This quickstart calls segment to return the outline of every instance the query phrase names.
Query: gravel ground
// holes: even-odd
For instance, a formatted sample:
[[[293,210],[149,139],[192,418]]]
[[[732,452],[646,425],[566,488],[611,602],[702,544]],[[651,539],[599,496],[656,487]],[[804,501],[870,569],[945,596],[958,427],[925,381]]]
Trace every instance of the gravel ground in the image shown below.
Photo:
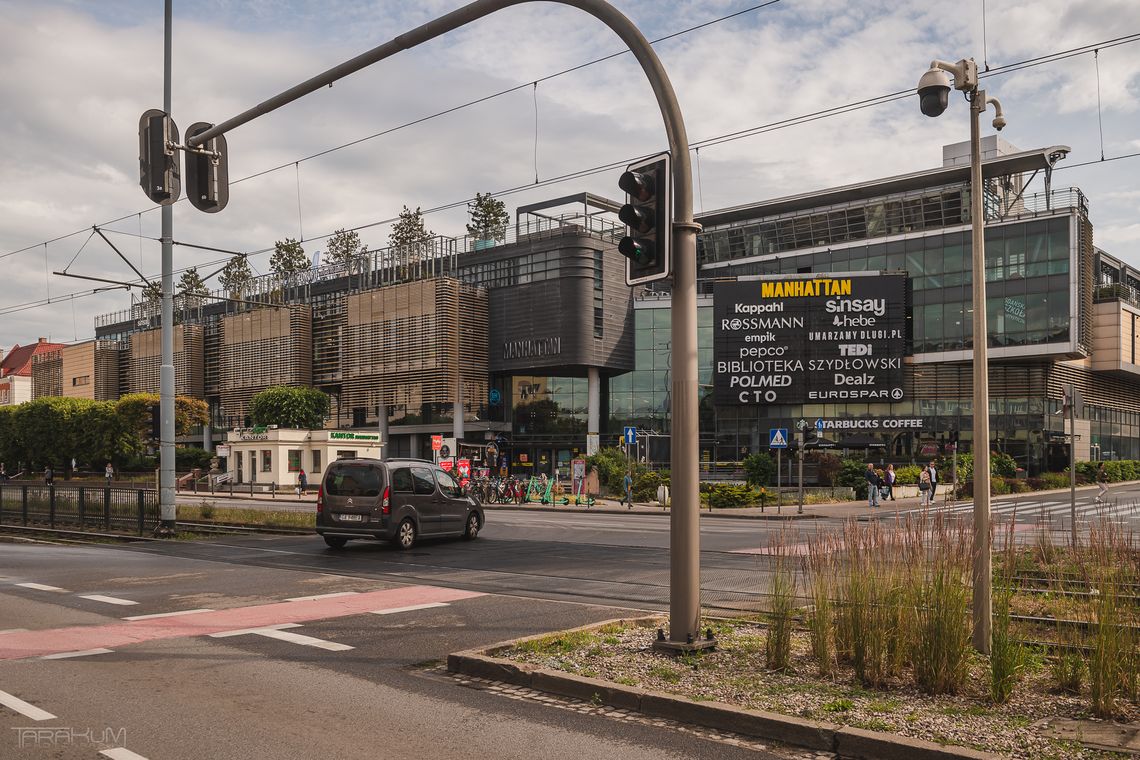
[[[981,656],[971,661],[969,683],[960,695],[929,697],[911,686],[909,674],[881,691],[858,686],[850,669],[840,668],[832,677],[818,677],[806,634],[793,635],[790,673],[772,673],[764,668],[765,629],[752,623],[717,624],[718,647],[712,652],[678,658],[651,651],[657,623],[651,626],[606,626],[592,633],[556,635],[515,648],[494,652],[497,656],[618,683],[684,696],[697,701],[715,700],[748,708],[770,711],[985,750],[1021,760],[1069,760],[1120,757],[1044,736],[1044,722],[1053,718],[1087,718],[1088,697],[1055,693],[1047,667],[1038,662],[1030,665],[1007,704],[994,706],[988,697],[989,666]]]

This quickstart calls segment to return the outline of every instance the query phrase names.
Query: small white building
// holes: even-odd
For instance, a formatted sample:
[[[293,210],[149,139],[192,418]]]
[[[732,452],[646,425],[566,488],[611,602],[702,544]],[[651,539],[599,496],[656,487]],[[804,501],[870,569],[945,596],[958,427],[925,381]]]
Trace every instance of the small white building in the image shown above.
[[[380,458],[379,433],[333,430],[311,430],[287,429],[270,426],[235,429],[226,433],[226,442],[218,447],[217,456],[226,458],[226,467],[235,483],[275,484],[281,488],[292,488],[297,484],[300,471],[304,469],[310,486],[318,485],[329,462],[342,458]]]

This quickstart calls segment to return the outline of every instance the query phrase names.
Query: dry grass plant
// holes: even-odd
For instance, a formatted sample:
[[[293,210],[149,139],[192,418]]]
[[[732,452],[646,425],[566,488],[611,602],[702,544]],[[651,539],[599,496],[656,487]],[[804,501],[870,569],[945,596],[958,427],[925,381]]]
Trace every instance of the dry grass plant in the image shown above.
[[[788,543],[782,531],[770,544],[770,555],[773,563],[769,597],[768,627],[765,642],[765,665],[768,670],[782,672],[788,669],[791,653],[791,636],[796,603],[797,579],[796,566],[788,552]]]
[[[1016,579],[1016,570],[1018,554],[1015,540],[1016,509],[1004,533],[1001,565],[999,571],[999,582],[994,589],[990,662],[991,679],[990,688],[991,699],[997,704],[1003,704],[1008,701],[1018,680],[1028,661],[1028,653],[1024,645],[1012,633],[1011,605]]]
[[[839,542],[837,538],[829,534],[808,543],[808,552],[805,562],[805,584],[811,596],[812,607],[808,620],[812,656],[821,677],[833,675],[836,664],[834,635],[836,626],[836,619],[833,598],[837,590]]]

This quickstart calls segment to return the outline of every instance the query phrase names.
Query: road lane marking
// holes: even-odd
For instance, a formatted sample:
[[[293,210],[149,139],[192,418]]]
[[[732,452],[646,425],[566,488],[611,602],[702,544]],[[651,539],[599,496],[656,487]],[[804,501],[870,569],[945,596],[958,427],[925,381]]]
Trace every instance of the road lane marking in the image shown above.
[[[112,760],[147,760],[147,758],[131,751],[125,748],[114,748],[106,750],[102,750],[98,753]]]
[[[72,652],[68,652],[46,655],[40,658],[44,660],[65,659],[113,652],[113,650],[105,648],[97,648],[93,649]]]
[[[324,649],[330,651],[345,651],[353,649],[354,647],[309,636],[290,632],[282,629],[301,627],[297,624],[283,624],[256,628],[244,629],[208,634],[213,638],[221,638],[245,635],[256,635],[287,642]]]
[[[393,614],[411,611],[450,606],[448,603],[438,602],[434,603],[430,603],[378,610],[371,611],[370,614],[381,615]]]
[[[351,596],[296,602],[277,602],[167,618],[81,625],[0,635],[0,660],[24,659],[57,653],[99,648],[121,649],[126,646],[150,641],[200,636],[229,631],[335,619],[387,609],[439,602],[451,602],[480,597],[486,594],[434,586],[414,585],[361,593]]]
[[[33,720],[39,721],[55,719],[56,716],[10,694],[0,691],[0,704]]]
[[[21,582],[14,585],[35,590],[63,593],[69,593],[66,589],[54,586],[30,582]]]
[[[11,628],[13,629],[0,630],[0,635],[11,633],[25,632],[29,629],[23,628]]]
[[[285,623],[281,624],[252,628],[248,628],[212,633],[208,634],[209,637],[216,638],[221,638],[244,635],[248,635],[268,630],[280,630],[290,628],[302,627],[298,623]]]
[[[289,598],[285,601],[295,602],[300,601],[308,601],[333,598],[356,595],[359,592],[349,591],[343,592],[336,592],[317,595],[304,596]]]
[[[121,619],[128,621],[158,619],[210,612],[214,611],[213,609],[203,608],[198,609],[193,609],[162,613],[149,614],[145,615],[128,616]]]
[[[90,594],[88,595],[78,595],[82,598],[94,601],[117,605],[129,606],[138,604],[137,601],[130,600],[114,597],[96,594]]]

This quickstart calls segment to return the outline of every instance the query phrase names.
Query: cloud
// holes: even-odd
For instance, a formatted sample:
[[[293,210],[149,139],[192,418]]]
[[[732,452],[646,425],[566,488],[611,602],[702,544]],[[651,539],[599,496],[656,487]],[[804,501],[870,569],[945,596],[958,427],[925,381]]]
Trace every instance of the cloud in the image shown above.
[[[175,239],[230,250],[261,251],[285,236],[310,238],[395,217],[403,204],[432,208],[462,201],[476,193],[521,188],[504,199],[510,207],[583,191],[616,198],[616,171],[534,188],[535,173],[543,180],[666,148],[660,115],[644,76],[629,53],[532,85],[538,79],[623,49],[617,37],[579,11],[548,2],[517,6],[366,69],[229,133],[232,179],[285,167],[232,185],[230,206],[220,214],[204,216],[182,202],[175,207]],[[162,102],[162,18],[154,3],[131,0],[26,3],[0,0],[0,97],[9,106],[1,126],[0,254],[31,245],[31,251],[1,260],[6,272],[0,307],[90,288],[44,274],[68,265],[98,222],[125,217],[110,227],[139,237],[111,237],[149,275],[159,270],[159,214],[137,186],[137,123],[141,112]],[[786,0],[656,45],[683,108],[689,140],[698,141],[912,87],[932,58],[987,57],[993,67],[1116,36],[1140,25],[1140,4],[1119,0],[990,3],[984,49],[979,6],[952,18],[927,2]],[[458,7],[459,2],[205,0],[175,9],[173,112],[178,125],[226,119],[313,75]],[[921,117],[911,97],[893,103],[701,149],[697,206],[707,210],[938,166],[943,144],[967,139],[968,114],[960,99],[939,120]],[[1093,59],[1084,56],[986,79],[986,87],[1002,99],[1010,124],[1003,136],[1023,147],[1070,143],[1073,164],[1100,156]],[[1136,151],[1135,106],[1140,90],[1140,44],[1101,50],[1101,117],[1109,156]],[[1110,194],[1131,191],[1134,165],[1124,161],[1057,174],[1053,185],[1077,184],[1089,195],[1099,239],[1119,246],[1114,255],[1133,256],[1138,247],[1126,234],[1136,209]],[[130,305],[121,291],[4,316],[0,346],[58,330],[91,336],[95,314]],[[629,0],[618,5],[652,39],[738,11],[747,3]],[[134,275],[97,237],[80,253],[71,269],[117,280]],[[466,214],[461,207],[431,215],[427,224],[442,234],[462,234]],[[176,266],[207,265],[223,254],[176,247]],[[516,91],[403,129],[399,126],[521,84]],[[366,244],[384,246],[389,228],[383,224],[361,231]],[[346,149],[305,160],[333,146],[396,129]],[[81,233],[46,245],[36,245],[76,230]],[[268,255],[252,261],[267,270]]]

